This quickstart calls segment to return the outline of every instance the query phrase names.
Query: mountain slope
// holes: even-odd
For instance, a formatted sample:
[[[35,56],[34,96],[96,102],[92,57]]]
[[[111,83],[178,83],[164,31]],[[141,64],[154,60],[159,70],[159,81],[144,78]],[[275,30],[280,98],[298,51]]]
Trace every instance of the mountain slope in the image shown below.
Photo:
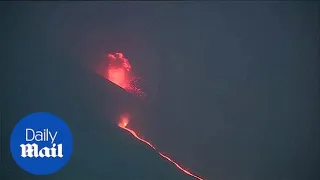
[[[10,134],[14,126],[21,118],[30,113],[42,111],[50,112],[64,119],[69,126],[73,134],[74,142],[74,150],[71,159],[65,167],[55,174],[45,177],[45,179],[96,179],[125,180],[157,180],[170,179],[174,180],[185,179],[193,179],[180,171],[173,165],[162,158],[154,151],[146,145],[138,141],[127,132],[122,129],[117,127],[115,123],[121,113],[127,112],[131,114],[140,114],[142,104],[139,99],[134,97],[112,83],[109,82],[83,67],[68,63],[56,62],[54,58],[48,58],[47,61],[37,61],[13,63],[7,64],[5,75],[6,88],[2,98],[4,104],[2,112],[1,143],[2,141],[2,172],[5,179],[44,179],[44,177],[30,175],[25,172],[16,165],[11,156],[8,144],[9,144]]]

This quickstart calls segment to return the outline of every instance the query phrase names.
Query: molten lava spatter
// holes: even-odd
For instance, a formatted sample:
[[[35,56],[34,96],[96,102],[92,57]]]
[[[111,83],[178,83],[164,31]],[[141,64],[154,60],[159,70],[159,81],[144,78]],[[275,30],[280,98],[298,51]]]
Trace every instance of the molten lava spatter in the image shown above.
[[[128,92],[142,98],[144,98],[146,95],[141,89],[138,85],[141,79],[133,74],[131,65],[128,60],[124,56],[122,53],[116,53],[112,54],[107,54],[107,65],[102,67],[97,68],[102,69],[101,73],[98,69],[98,74],[102,75],[105,78],[122,88]],[[199,180],[203,180],[203,178],[195,175],[189,171],[185,169],[173,160],[164,154],[160,152],[158,152],[156,148],[149,142],[138,136],[135,131],[127,127],[129,120],[129,116],[125,115],[122,115],[118,124],[119,127],[131,133],[135,138],[151,147],[153,149],[162,157],[175,165],[179,169],[186,174],[191,176]]]
[[[137,133],[133,130],[127,127],[129,121],[128,117],[124,116],[122,116],[118,124],[119,127],[123,129],[124,129],[132,134],[135,138],[151,147],[153,149],[162,157],[172,163],[179,169],[186,174],[187,174],[199,180],[203,180],[204,179],[200,177],[196,175],[195,175],[189,171],[185,169],[180,165],[170,158],[164,154],[158,151],[157,150],[151,143],[146,140],[145,140],[137,135]]]
[[[122,53],[117,53],[111,54],[111,53],[107,55],[107,59],[108,63],[107,67],[105,68],[105,72],[103,72],[103,76],[110,81],[119,86],[125,90],[140,97],[145,97],[146,95],[141,89],[138,84],[141,78],[138,77],[133,74],[132,70],[131,65],[128,60],[129,59],[126,59]]]

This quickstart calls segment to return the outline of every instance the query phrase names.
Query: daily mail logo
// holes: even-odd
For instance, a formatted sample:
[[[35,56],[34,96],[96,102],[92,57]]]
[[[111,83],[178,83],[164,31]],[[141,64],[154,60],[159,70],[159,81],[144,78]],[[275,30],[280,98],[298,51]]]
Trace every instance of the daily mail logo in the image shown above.
[[[38,158],[38,157],[42,158],[47,157],[47,158],[51,157],[55,158],[57,157],[62,158],[63,156],[63,145],[62,143],[58,144],[54,143],[58,133],[58,131],[56,131],[53,136],[53,133],[48,129],[44,129],[42,133],[42,131],[37,131],[33,129],[27,127],[26,132],[26,142],[30,142],[34,141],[39,142],[48,141],[46,142],[51,142],[52,146],[53,147],[44,147],[40,149],[39,150],[39,146],[37,143],[29,144],[31,143],[26,144],[22,144],[20,145],[21,149],[21,157],[25,158],[28,157],[32,158],[33,157]]]
[[[73,143],[71,131],[63,120],[52,114],[44,112],[34,113],[25,117],[17,123],[11,135],[10,145],[12,156],[19,166],[30,173],[37,175],[45,175],[55,173],[65,165],[70,158],[72,151]]]

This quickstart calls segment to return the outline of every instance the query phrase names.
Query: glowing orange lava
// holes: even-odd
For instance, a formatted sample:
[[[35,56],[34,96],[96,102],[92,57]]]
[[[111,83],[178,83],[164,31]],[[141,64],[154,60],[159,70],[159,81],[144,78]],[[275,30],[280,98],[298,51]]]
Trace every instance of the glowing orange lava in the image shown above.
[[[107,59],[107,66],[98,67],[103,70],[102,73],[98,72],[105,78],[122,88],[128,92],[137,96],[143,98],[147,95],[138,86],[140,78],[136,77],[132,72],[131,65],[128,60],[124,56],[122,53],[116,53],[112,54],[108,54]],[[153,149],[162,157],[175,165],[179,169],[186,174],[191,176],[199,180],[204,180],[200,177],[195,175],[189,171],[185,169],[173,160],[164,154],[160,152],[158,152],[156,148],[149,142],[138,136],[135,131],[127,127],[129,120],[129,116],[125,115],[122,115],[118,124],[119,127],[131,133],[135,138],[151,147]]]
[[[126,73],[124,69],[120,68],[108,68],[108,79],[112,82],[118,85],[123,88],[127,87],[126,86]]]
[[[172,163],[179,169],[186,174],[187,174],[199,180],[203,180],[204,179],[200,177],[196,175],[195,175],[189,171],[185,169],[180,165],[176,162],[164,154],[158,151],[157,150],[151,143],[146,140],[145,140],[137,135],[137,133],[133,130],[127,127],[129,121],[128,117],[122,116],[118,124],[119,127],[131,133],[135,138],[151,147],[153,149],[162,157]]]
[[[110,81],[119,86],[128,92],[136,95],[139,97],[144,97],[147,95],[138,86],[140,78],[135,76],[132,71],[131,65],[128,60],[122,53],[117,53],[111,54],[110,52],[107,57],[108,66],[107,66],[105,71],[102,75]]]

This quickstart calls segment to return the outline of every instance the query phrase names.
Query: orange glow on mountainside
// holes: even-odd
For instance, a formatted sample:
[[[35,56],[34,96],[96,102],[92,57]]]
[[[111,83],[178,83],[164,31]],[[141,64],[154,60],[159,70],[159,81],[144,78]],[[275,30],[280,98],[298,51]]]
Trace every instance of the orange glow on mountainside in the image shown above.
[[[157,150],[151,143],[144,139],[138,136],[136,132],[133,130],[127,127],[127,126],[129,122],[128,117],[122,116],[118,124],[119,127],[129,132],[137,139],[142,142],[146,144],[156,151],[159,155],[173,164],[180,170],[186,174],[187,174],[199,180],[203,180],[204,179],[200,177],[196,175],[195,175],[189,171],[185,169],[180,165],[176,162],[164,154],[158,151]]]
[[[115,84],[119,86],[128,92],[142,98],[146,96],[146,95],[138,85],[140,80],[141,80],[139,77],[135,76],[132,70],[131,64],[129,63],[128,59],[124,57],[125,56],[121,53],[113,53],[115,54],[110,53],[104,61],[107,61],[108,64],[103,73],[102,76]]]
[[[112,82],[125,90],[130,93],[138,97],[142,98],[146,97],[146,92],[145,94],[139,86],[138,86],[140,78],[134,75],[132,71],[132,67],[127,58],[124,57],[123,53],[113,53],[115,54],[110,53],[104,61],[108,65],[100,67],[103,70],[100,74],[106,79]],[[149,142],[138,136],[136,132],[132,129],[128,128],[127,126],[129,122],[129,116],[122,115],[118,124],[119,127],[131,133],[135,138],[151,147],[154,150],[163,158],[175,165],[177,168],[186,174],[195,178],[195,179],[202,180],[204,179],[192,173],[184,168],[172,159],[166,155],[160,152]]]

